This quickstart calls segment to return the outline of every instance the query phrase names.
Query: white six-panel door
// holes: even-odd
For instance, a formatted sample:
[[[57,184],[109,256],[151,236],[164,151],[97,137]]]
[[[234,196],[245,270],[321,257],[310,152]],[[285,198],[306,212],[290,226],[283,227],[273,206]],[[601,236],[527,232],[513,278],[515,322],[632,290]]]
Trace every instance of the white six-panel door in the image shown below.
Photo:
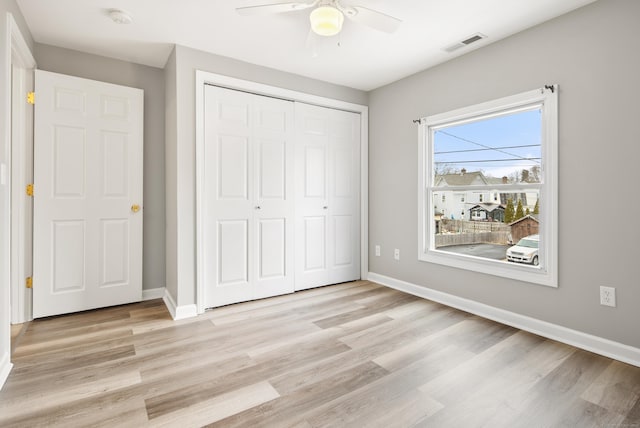
[[[293,150],[294,126],[292,102],[206,85],[205,90],[205,130],[203,188],[203,212],[202,227],[204,275],[206,307],[211,307],[294,292],[293,189]]]
[[[295,290],[301,290],[324,285],[360,279],[360,150],[360,114],[299,103],[295,103],[296,131],[296,191],[296,263]]]
[[[138,301],[142,298],[142,228],[143,128],[143,94],[142,90],[36,70],[35,81],[36,94],[34,148],[34,268],[33,310],[35,318]]]

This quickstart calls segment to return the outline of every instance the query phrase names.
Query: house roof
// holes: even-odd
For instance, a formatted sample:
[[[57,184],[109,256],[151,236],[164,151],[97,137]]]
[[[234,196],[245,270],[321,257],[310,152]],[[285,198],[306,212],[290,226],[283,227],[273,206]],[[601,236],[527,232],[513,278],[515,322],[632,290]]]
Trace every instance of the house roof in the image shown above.
[[[464,172],[436,175],[435,180],[435,187],[444,186],[463,186],[480,185],[503,184],[503,178],[489,177],[485,176],[481,171],[467,172],[463,170]]]
[[[527,215],[509,224],[509,226],[516,224],[525,220],[528,219],[534,220],[535,222],[539,223],[539,221],[535,216],[531,215]]]
[[[488,212],[492,212],[497,209],[505,210],[504,209],[506,208],[504,206],[500,204],[486,203],[479,203],[481,204],[477,204],[470,208],[470,210],[475,210],[473,209],[479,208],[484,210]]]
[[[471,172],[457,173],[437,175],[435,178],[435,186],[443,186],[447,185],[452,186],[461,186],[489,184],[485,176],[479,171]]]

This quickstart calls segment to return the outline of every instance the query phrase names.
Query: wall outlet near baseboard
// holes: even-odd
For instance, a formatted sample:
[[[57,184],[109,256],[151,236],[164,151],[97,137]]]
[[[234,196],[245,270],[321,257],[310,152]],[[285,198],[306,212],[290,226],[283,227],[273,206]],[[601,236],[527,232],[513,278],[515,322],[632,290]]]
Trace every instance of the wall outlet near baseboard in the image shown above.
[[[610,287],[600,286],[600,304],[606,306],[616,307],[616,302],[615,287]]]
[[[394,252],[394,259],[396,260],[400,260],[400,251],[399,249],[395,249]]]

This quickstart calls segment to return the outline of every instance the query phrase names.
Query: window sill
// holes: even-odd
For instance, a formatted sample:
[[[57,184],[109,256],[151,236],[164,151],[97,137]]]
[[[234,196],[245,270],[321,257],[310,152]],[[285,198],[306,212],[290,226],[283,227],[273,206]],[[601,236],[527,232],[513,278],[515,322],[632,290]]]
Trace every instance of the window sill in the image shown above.
[[[517,280],[523,282],[557,288],[557,275],[552,274],[542,266],[533,266],[489,259],[459,254],[436,250],[419,253],[418,259],[421,261],[487,274]]]

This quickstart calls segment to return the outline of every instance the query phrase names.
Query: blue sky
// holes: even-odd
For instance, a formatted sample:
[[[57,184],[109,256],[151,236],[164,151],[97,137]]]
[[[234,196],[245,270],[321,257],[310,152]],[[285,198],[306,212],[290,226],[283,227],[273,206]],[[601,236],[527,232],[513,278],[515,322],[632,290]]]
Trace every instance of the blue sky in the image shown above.
[[[509,176],[524,169],[529,169],[536,165],[540,166],[541,150],[541,111],[537,109],[492,118],[441,129],[435,132],[434,147],[434,160],[458,171],[463,168],[470,172],[481,170],[488,176],[498,177]],[[534,160],[526,160],[522,158],[539,158]]]

